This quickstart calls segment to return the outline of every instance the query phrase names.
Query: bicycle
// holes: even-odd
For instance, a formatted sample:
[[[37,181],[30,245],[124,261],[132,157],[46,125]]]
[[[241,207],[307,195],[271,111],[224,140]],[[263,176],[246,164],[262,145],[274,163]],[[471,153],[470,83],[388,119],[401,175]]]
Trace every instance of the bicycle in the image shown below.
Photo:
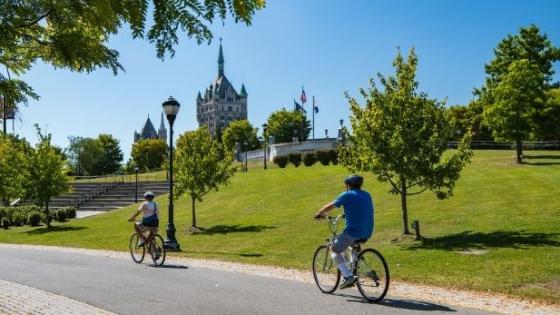
[[[130,251],[132,258],[135,263],[141,263],[145,257],[146,247],[152,259],[152,260],[156,266],[161,266],[165,261],[166,255],[166,251],[162,237],[158,234],[154,234],[148,231],[149,235],[145,239],[144,244],[140,244],[141,239],[137,232],[134,232],[130,239]]]
[[[390,279],[388,266],[383,256],[376,250],[372,248],[361,249],[361,245],[367,240],[358,240],[343,253],[351,271],[358,278],[357,287],[361,295],[369,302],[379,302],[384,298],[388,290]],[[336,217],[327,216],[329,223],[329,228],[332,233],[331,239],[327,239],[327,243],[322,245],[317,248],[314,255],[312,268],[315,281],[321,292],[329,294],[333,293],[338,287],[341,274],[331,257],[331,246],[338,232],[338,223],[345,218],[343,214]]]

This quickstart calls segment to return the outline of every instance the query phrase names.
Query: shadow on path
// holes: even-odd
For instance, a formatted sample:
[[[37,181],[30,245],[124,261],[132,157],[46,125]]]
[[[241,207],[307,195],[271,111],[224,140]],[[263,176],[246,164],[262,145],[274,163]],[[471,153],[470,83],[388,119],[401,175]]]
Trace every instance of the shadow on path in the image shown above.
[[[421,249],[463,250],[470,249],[498,248],[503,247],[520,249],[532,246],[549,246],[560,247],[560,241],[555,239],[560,236],[560,233],[536,233],[520,231],[497,231],[486,233],[468,231],[464,231],[459,233],[442,236],[434,238],[423,238],[421,243],[411,245],[408,249],[414,250]]]
[[[165,264],[161,266],[157,266],[153,264],[150,264],[147,266],[160,269],[189,269],[188,267],[184,265],[166,264]]]
[[[203,235],[224,234],[234,233],[247,232],[260,232],[266,229],[272,229],[276,226],[254,225],[242,226],[237,224],[235,225],[217,225],[207,228],[199,227],[200,231],[192,235]]]
[[[357,295],[352,295],[339,293],[335,293],[332,295],[348,298],[347,302],[356,302],[368,304],[376,304],[388,307],[411,310],[422,311],[434,311],[457,312],[453,309],[444,305],[436,304],[427,302],[411,300],[400,300],[396,299],[386,298],[380,302],[376,303],[369,302],[361,296]]]
[[[31,235],[39,235],[47,233],[59,232],[74,231],[86,229],[86,227],[80,226],[51,226],[51,228],[47,228],[45,225],[45,227],[37,228],[33,230],[27,231],[24,233]]]

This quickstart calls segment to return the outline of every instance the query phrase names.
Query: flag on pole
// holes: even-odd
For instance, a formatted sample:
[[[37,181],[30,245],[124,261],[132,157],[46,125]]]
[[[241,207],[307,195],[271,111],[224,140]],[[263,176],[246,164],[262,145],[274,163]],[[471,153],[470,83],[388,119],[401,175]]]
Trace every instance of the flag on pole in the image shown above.
[[[300,99],[302,104],[305,104],[307,100],[305,92],[303,86],[302,87],[302,93]]]
[[[295,111],[300,112],[304,112],[304,113],[306,112],[304,108],[298,103],[296,102],[298,101],[294,100],[294,105]]]
[[[315,98],[313,98],[313,109],[315,113],[318,113],[319,112],[319,108],[316,101],[315,102]]]

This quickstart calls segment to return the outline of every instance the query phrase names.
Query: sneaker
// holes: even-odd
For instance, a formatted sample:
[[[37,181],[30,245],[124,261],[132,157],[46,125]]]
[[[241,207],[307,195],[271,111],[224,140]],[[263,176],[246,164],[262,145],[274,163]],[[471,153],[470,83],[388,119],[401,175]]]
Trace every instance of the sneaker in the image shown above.
[[[137,246],[138,247],[144,247],[144,240],[142,239],[141,238]]]
[[[358,280],[357,277],[353,276],[349,276],[349,277],[344,278],[342,283],[340,284],[339,289],[344,289],[352,287],[357,281]]]

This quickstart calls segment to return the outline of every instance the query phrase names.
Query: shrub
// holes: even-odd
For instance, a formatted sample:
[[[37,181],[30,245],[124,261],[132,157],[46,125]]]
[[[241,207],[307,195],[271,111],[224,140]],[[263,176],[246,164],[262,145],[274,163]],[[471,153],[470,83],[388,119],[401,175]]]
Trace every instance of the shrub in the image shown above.
[[[8,229],[10,225],[10,219],[9,221],[8,217],[3,217],[0,219],[0,223],[3,229]]]
[[[65,222],[67,218],[67,214],[65,209],[57,209],[54,214],[54,218],[59,222]]]
[[[23,211],[19,211],[19,209],[17,209],[11,213],[10,220],[11,225],[18,226],[22,226],[27,223],[27,216],[25,212]]]
[[[316,163],[317,159],[315,153],[313,152],[307,152],[303,154],[303,162],[305,166],[311,166]]]
[[[66,212],[66,218],[68,219],[72,219],[76,218],[76,208],[74,207],[69,206],[69,207],[60,208],[61,212],[62,210]]]
[[[338,163],[338,155],[337,150],[329,150],[328,152],[329,160],[333,165],[337,165]]]
[[[330,160],[330,156],[328,151],[320,150],[315,152],[317,159],[322,165],[329,165]]]
[[[289,154],[288,155],[288,160],[296,167],[297,167],[301,164],[302,160],[302,154],[300,153],[291,153]]]
[[[284,168],[287,166],[288,162],[288,158],[285,156],[275,156],[273,159],[273,163],[278,165],[280,168]]]
[[[38,226],[42,220],[42,215],[39,211],[35,211],[28,214],[27,220],[27,224],[31,226]]]

